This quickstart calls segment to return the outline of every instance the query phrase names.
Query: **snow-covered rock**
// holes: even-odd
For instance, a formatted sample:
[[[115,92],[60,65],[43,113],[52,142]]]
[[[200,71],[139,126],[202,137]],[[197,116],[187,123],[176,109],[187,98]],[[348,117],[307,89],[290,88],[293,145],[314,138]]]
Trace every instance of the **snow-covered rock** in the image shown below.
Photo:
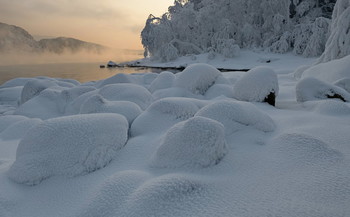
[[[235,98],[242,101],[255,102],[267,102],[273,106],[275,102],[275,97],[277,97],[279,89],[277,76],[273,69],[265,67],[256,67],[245,73],[234,85],[233,89],[233,93]]]
[[[136,83],[136,81],[133,77],[132,75],[121,73],[119,73],[109,78],[102,80],[98,82],[97,82],[96,86],[98,87],[102,87],[106,85],[112,84],[127,83]]]
[[[201,101],[193,99],[183,98],[175,98],[165,98],[154,102],[148,109],[135,119],[131,127],[130,131],[132,136],[136,136],[141,135],[147,133],[152,133],[161,131],[164,132],[175,124],[182,121],[186,120],[194,116],[199,109],[205,105],[205,103]]]
[[[40,79],[32,79],[25,83],[25,84],[22,90],[20,102],[20,104],[22,104],[26,102],[35,96],[39,95],[41,91],[42,91],[52,86],[56,86],[58,85],[53,82],[48,80]]]
[[[343,159],[342,153],[336,150],[331,148],[329,144],[313,136],[307,134],[294,132],[288,132],[282,134],[272,140],[272,146],[276,147],[276,151],[283,160],[282,163],[291,163],[298,167],[303,167],[313,165],[320,165],[325,164],[329,165],[333,163],[337,163]]]
[[[140,106],[140,108],[144,110],[152,103],[153,99],[153,98],[150,92],[144,87],[140,85],[122,83],[124,84],[113,84],[102,87],[98,92],[98,93],[106,99],[112,101],[128,101],[133,102]]]
[[[230,98],[234,98],[233,92],[233,88],[232,85],[222,84],[215,84],[209,88],[205,94],[205,98],[208,99],[212,99],[217,97],[224,96]]]
[[[21,86],[17,86],[15,87],[1,88],[0,91],[0,104],[9,104],[18,106],[17,105],[17,104],[21,96],[22,91],[23,87]]]
[[[132,102],[126,101],[110,101],[105,99],[100,95],[94,95],[89,98],[81,105],[80,110],[80,114],[101,113],[116,113],[122,115],[127,119],[129,124],[131,124],[136,117],[142,113],[142,111],[140,107],[136,104]]]
[[[250,103],[246,102],[226,101],[226,100],[213,103],[204,107],[196,113],[195,117],[199,116],[209,118],[217,121],[221,123],[225,127],[225,131],[226,135],[229,135],[243,129],[250,128],[256,129],[265,132],[269,132],[274,131],[276,127],[273,120],[266,114],[258,109],[257,107]]]
[[[175,82],[175,86],[178,87],[184,88],[190,91],[195,94],[199,94],[203,95],[215,82],[217,77],[221,74],[221,72],[212,66],[207,64],[199,63],[197,64],[193,64],[187,67],[180,73],[178,73]]]
[[[175,75],[173,73],[166,71],[164,71],[160,73],[155,80],[151,83],[149,88],[148,88],[151,93],[155,92],[156,90],[169,88],[172,87],[175,79]]]
[[[10,126],[11,125],[15,123],[20,121],[27,120],[28,118],[24,116],[18,115],[7,115],[5,116],[0,116],[0,133]]]
[[[339,87],[322,81],[312,77],[308,77],[301,80],[300,80],[296,86],[296,97],[298,102],[303,102],[315,100],[327,99],[331,98],[335,98],[339,99],[343,101],[350,102],[350,93],[349,93],[345,90]]]
[[[177,87],[171,87],[173,88],[168,88],[156,90],[152,95],[155,101],[160,99],[174,97],[192,98],[197,99],[201,99],[204,97],[201,95],[197,95],[193,93],[186,89]]]
[[[347,104],[340,101],[332,100],[323,100],[320,102],[318,102],[315,108],[315,111],[321,114],[326,115],[331,115],[335,116],[348,115],[350,114],[350,108]]]
[[[64,117],[47,120],[31,129],[19,143],[16,155],[16,160],[8,171],[9,176],[14,182],[32,185],[38,184],[43,180],[56,175],[74,176],[92,172],[105,166],[112,160],[116,152],[126,144],[128,131],[128,122],[123,116],[115,114],[91,114],[87,115],[80,115]]]
[[[44,120],[46,119],[58,117],[62,115],[61,106],[62,108],[61,101],[61,92],[62,91],[54,89],[48,88],[40,92],[40,94],[28,101],[21,105],[15,110],[14,114],[17,115],[21,115],[26,116],[32,118],[39,118]]]
[[[350,78],[350,55],[347,56],[340,59],[338,59],[323,63],[318,64],[313,66],[308,69],[305,70],[302,74],[302,78],[311,77],[313,77],[323,81],[330,82],[332,83],[337,81],[338,80],[346,78]]]
[[[23,137],[31,128],[42,122],[43,121],[35,117],[34,119],[30,118],[32,119],[27,119],[20,121],[16,122],[12,124],[3,131],[0,134],[0,138],[4,140],[10,140],[19,139]]]
[[[224,125],[212,119],[201,117],[194,117],[179,123],[168,130],[163,139],[152,160],[152,166],[163,168],[204,168],[218,164],[228,151],[226,146]]]
[[[334,86],[335,85],[344,89],[348,92],[350,93],[350,77],[348,77],[346,78],[340,79],[334,82]]]

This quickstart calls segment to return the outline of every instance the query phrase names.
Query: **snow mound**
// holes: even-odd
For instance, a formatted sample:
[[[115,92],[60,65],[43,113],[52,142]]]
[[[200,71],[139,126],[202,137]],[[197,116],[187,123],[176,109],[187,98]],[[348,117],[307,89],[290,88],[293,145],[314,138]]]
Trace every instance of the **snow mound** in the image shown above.
[[[215,82],[217,78],[221,73],[221,72],[212,66],[207,64],[201,63],[197,63],[199,64],[193,64],[185,68],[182,72],[178,73],[175,82],[175,86],[178,87],[184,88],[190,91],[195,94],[199,94],[203,95]]]
[[[128,83],[136,83],[136,82],[132,75],[121,73],[120,73],[101,81],[97,83],[98,88],[99,87],[102,87],[111,84]]]
[[[340,162],[343,158],[343,154],[340,152],[329,147],[327,143],[319,139],[306,134],[300,133],[285,133],[275,138],[272,142],[272,146],[276,147],[277,151],[284,161],[293,163],[303,164],[299,166],[316,165],[334,163]]]
[[[263,131],[264,132],[269,132],[274,131],[276,127],[274,121],[266,114],[258,109],[257,107],[250,103],[246,102],[224,101],[219,101],[206,106],[197,112],[195,116],[199,116],[209,118],[217,121],[224,125],[226,135],[229,135],[238,131],[244,129],[248,127]]]
[[[79,86],[71,88],[70,88],[61,92],[62,97],[67,103],[70,102],[71,102],[83,94],[88,92],[96,90],[96,88],[91,86]]]
[[[338,80],[335,82],[334,81],[334,85],[335,85],[344,89],[348,92],[350,93],[350,76],[349,78],[345,78]]]
[[[205,98],[208,99],[212,99],[217,97],[224,96],[230,98],[234,98],[233,91],[233,89],[231,85],[223,84],[215,84],[209,88],[205,94]]]
[[[164,131],[168,129],[177,123],[188,119],[194,116],[199,109],[204,106],[204,103],[198,100],[182,98],[165,98],[154,102],[148,109],[135,119],[131,127],[130,131],[132,136],[136,136],[147,133],[157,132]]]
[[[348,102],[350,101],[350,95],[348,92],[341,88],[337,86],[330,84],[326,83],[315,78],[309,77],[305,78],[298,82],[296,86],[296,93],[297,101],[300,102],[304,102],[308,101],[325,99],[334,98],[340,99],[340,100]]]
[[[52,88],[48,88],[40,92],[40,94],[21,105],[15,110],[14,114],[19,115],[28,116],[26,117],[35,118],[46,119],[58,117],[62,115],[61,94],[61,90],[51,89]]]
[[[16,86],[18,87],[14,87],[2,88],[0,90],[0,104],[4,104],[17,106],[19,100],[22,92],[23,87],[21,86]]]
[[[4,140],[10,140],[19,139],[23,137],[31,128],[42,122],[42,120],[36,118],[34,119],[27,119],[20,121],[16,122],[8,127],[3,131],[0,134],[0,138]]]
[[[16,115],[7,115],[5,116],[0,116],[0,133],[10,126],[11,125],[15,123],[20,121],[27,120],[28,118],[24,116]]]
[[[124,203],[128,200],[128,196],[132,194],[134,190],[138,188],[145,181],[151,177],[147,172],[140,171],[126,170],[128,171],[123,171],[109,177],[102,183],[98,187],[92,194],[92,199],[82,208],[82,212],[77,216],[82,217],[95,217],[99,216],[108,217],[114,217],[119,213],[120,217],[120,210]]]
[[[136,104],[132,102],[126,101],[109,101],[105,99],[100,95],[93,95],[82,104],[80,108],[80,114],[101,113],[115,113],[123,115],[128,121],[130,125],[136,117],[142,113],[142,111],[140,107]]]
[[[140,106],[141,109],[144,110],[150,105],[153,100],[153,98],[150,92],[144,87],[139,85],[133,84],[112,84],[110,85],[104,86],[104,87],[100,89],[98,93],[106,99],[112,101],[128,101],[133,102]]]
[[[345,103],[339,101],[333,100],[325,100],[323,101],[318,103],[317,107],[316,105],[315,111],[319,112],[320,114],[329,115],[339,116],[340,115],[349,115],[350,113],[350,107]]]
[[[26,102],[36,96],[40,94],[40,92],[52,86],[56,86],[58,85],[53,82],[48,80],[38,79],[32,79],[25,83],[25,84],[22,90],[20,102],[20,104],[22,104]]]
[[[179,123],[168,130],[163,139],[152,160],[152,166],[163,168],[206,168],[218,164],[226,154],[228,150],[226,146],[224,125],[214,120],[202,117],[194,117]]]
[[[162,99],[164,98],[175,97],[192,98],[197,99],[201,99],[203,98],[202,95],[196,95],[191,92],[188,90],[183,88],[173,87],[172,88],[160,89],[154,92],[152,95],[155,101],[156,100]]]
[[[193,205],[204,196],[206,196],[206,184],[201,182],[198,177],[187,176],[180,174],[168,174],[150,180],[138,187],[133,194],[129,197],[127,205],[124,210],[125,212],[123,216],[193,216],[188,214],[193,212]]]
[[[275,97],[277,97],[279,89],[277,76],[274,70],[270,68],[264,67],[256,67],[245,73],[234,85],[233,89],[233,93],[235,98],[242,101],[255,102],[268,102],[273,105],[275,101]],[[271,95],[271,100],[270,98]]]
[[[173,73],[166,71],[164,71],[160,73],[155,80],[154,79],[150,85],[149,90],[152,93],[156,91],[156,90],[169,88],[172,87],[175,80],[175,76]]]
[[[66,103],[64,111],[65,113],[65,115],[72,115],[77,114],[80,112],[80,108],[83,103],[88,99],[94,95],[98,94],[98,90],[93,90],[82,94],[76,98],[69,102],[69,101]],[[64,98],[66,98],[65,96]]]
[[[303,75],[302,73],[302,78],[311,77],[313,77],[323,81],[332,83],[337,81],[338,80],[346,78],[350,78],[350,55],[347,56],[343,58],[323,63],[318,64],[304,71]]]
[[[63,175],[74,176],[92,172],[105,166],[112,160],[116,152],[125,145],[127,140],[128,128],[127,120],[123,116],[115,114],[92,114],[88,115],[78,115],[51,119],[44,122],[31,129],[19,143],[16,155],[16,160],[8,171],[9,176],[14,182],[32,185],[38,184],[43,180],[52,176],[59,175]]]

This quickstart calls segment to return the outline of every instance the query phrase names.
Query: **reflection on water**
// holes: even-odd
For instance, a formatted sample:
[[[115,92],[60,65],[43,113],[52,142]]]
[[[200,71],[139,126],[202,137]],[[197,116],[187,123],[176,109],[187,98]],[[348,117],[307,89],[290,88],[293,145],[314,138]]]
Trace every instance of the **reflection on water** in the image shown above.
[[[104,79],[112,76],[119,73],[131,73],[154,72],[160,72],[153,69],[123,68],[101,68],[98,66],[102,63],[60,63],[56,64],[46,64],[24,65],[0,66],[0,85],[9,80],[14,78],[21,77],[29,77],[44,76],[56,78],[67,78],[77,80],[81,82],[85,82]]]

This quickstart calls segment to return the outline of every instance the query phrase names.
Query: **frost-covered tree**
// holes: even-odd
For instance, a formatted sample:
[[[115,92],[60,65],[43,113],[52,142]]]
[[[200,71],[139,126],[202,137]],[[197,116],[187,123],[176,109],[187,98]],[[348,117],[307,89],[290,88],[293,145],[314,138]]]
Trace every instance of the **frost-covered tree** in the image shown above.
[[[331,31],[330,36],[327,41],[325,51],[320,58],[318,62],[326,62],[335,59],[341,58],[350,55],[350,0],[338,0],[335,6],[334,11],[332,17]]]
[[[173,5],[161,18],[150,15],[141,34],[142,40],[146,55],[166,61],[170,58],[162,55],[168,55],[165,50],[170,49],[172,58],[189,54],[196,54],[208,52],[214,57],[216,52],[228,57],[233,57],[237,55],[240,48],[260,48],[279,53],[284,53],[290,51],[303,56],[318,56],[323,52],[329,31],[329,18],[336,0],[215,0],[175,0]]]

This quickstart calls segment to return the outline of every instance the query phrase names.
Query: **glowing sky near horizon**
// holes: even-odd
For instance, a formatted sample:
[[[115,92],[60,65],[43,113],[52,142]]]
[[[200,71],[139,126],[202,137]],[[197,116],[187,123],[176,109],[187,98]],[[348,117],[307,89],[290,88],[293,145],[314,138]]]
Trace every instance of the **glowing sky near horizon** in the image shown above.
[[[0,22],[19,26],[25,29],[31,34],[35,36],[52,37],[56,37],[60,36],[77,38],[86,41],[97,43],[111,47],[123,49],[142,49],[140,37],[140,33],[149,14],[153,14],[159,16],[166,12],[168,7],[173,5],[174,0],[98,0],[33,0],[0,0]]]

